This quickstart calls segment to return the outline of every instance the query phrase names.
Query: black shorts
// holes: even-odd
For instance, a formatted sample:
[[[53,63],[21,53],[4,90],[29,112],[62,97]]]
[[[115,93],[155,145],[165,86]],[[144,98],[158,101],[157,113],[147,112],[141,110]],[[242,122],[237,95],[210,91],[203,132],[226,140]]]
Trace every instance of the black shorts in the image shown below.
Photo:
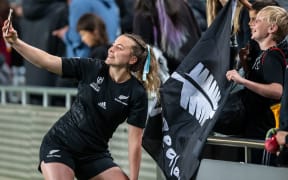
[[[70,167],[74,172],[76,177],[80,180],[84,179],[86,180],[91,178],[110,168],[114,167],[118,165],[113,162],[113,158],[111,156],[109,152],[98,153],[91,155],[81,155],[73,153],[68,150],[63,149],[63,147],[57,145],[52,143],[42,142],[39,155],[40,159],[38,170],[41,172],[41,168],[40,166],[42,161],[46,162],[44,163],[55,162],[62,163]]]

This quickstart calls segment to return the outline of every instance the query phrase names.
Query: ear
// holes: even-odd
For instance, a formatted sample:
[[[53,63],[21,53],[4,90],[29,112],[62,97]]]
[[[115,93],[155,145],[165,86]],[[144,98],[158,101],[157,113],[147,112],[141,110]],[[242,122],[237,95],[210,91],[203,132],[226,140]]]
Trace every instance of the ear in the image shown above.
[[[268,30],[269,33],[273,33],[277,32],[278,28],[278,25],[274,24],[271,24]]]
[[[129,61],[128,63],[131,64],[131,65],[136,63],[138,59],[137,58],[136,56],[132,56]]]

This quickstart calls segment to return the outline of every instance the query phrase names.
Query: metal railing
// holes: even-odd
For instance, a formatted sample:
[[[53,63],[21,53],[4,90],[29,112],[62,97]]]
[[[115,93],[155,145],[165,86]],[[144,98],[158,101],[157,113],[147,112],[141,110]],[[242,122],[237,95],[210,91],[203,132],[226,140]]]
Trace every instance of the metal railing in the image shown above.
[[[1,103],[2,105],[8,103],[8,98],[10,93],[20,93],[20,103],[24,106],[31,103],[29,101],[28,95],[32,94],[35,95],[42,95],[43,97],[42,106],[45,107],[49,107],[50,97],[55,96],[61,96],[65,97],[65,107],[68,108],[71,106],[72,101],[72,97],[76,95],[78,89],[74,88],[67,88],[43,87],[23,86],[0,86],[1,99]]]
[[[250,151],[252,148],[257,149],[264,149],[264,141],[262,140],[247,139],[241,138],[229,137],[225,137],[211,136],[207,138],[207,144],[214,145],[222,146],[226,146],[235,147],[244,148],[244,159],[245,163],[249,163],[250,161]]]

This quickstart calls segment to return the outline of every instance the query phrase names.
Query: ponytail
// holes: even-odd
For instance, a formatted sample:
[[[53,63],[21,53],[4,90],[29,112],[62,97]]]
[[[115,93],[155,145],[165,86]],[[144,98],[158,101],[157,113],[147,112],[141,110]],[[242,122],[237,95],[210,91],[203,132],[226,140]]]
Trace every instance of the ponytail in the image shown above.
[[[135,55],[136,56],[138,61],[135,64],[131,65],[130,69],[138,80],[143,83],[143,84],[145,88],[148,93],[156,93],[158,97],[159,95],[160,79],[158,73],[158,64],[156,60],[155,56],[150,46],[145,43],[140,36],[133,34],[124,34],[124,36],[128,37],[134,41],[136,42],[136,46],[132,47],[133,55]]]

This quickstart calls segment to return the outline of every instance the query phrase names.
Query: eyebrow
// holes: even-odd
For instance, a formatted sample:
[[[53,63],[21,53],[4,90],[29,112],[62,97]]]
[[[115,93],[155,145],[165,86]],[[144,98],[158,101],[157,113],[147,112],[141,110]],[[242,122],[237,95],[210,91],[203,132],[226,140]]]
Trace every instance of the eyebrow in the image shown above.
[[[130,46],[126,46],[120,43],[116,44],[115,42],[111,45],[118,46],[119,46],[124,49],[129,48],[130,48]]]
[[[125,47],[123,44],[119,43],[116,44],[115,42],[111,44],[114,45],[121,46]]]

